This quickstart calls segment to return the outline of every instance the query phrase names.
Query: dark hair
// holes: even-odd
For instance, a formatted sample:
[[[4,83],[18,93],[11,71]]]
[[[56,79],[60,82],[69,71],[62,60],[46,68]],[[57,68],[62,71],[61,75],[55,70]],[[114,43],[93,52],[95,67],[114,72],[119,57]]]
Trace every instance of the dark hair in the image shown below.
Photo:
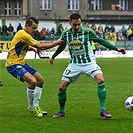
[[[82,17],[77,13],[74,13],[70,15],[70,20],[76,19],[77,20]]]
[[[26,25],[27,23],[30,27],[34,21],[37,25],[39,22],[35,17],[31,17],[26,20]]]

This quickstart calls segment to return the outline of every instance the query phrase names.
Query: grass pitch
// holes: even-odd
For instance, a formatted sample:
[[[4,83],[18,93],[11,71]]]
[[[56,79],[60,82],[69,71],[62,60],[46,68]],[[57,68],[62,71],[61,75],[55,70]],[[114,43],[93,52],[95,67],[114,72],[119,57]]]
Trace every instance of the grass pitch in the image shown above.
[[[108,111],[112,114],[112,118],[110,119],[101,118],[99,114],[99,102],[97,94],[97,84],[90,78],[84,75],[83,75],[79,81],[74,84],[70,85],[67,91],[66,116],[58,119],[53,119],[52,116],[59,111],[59,107],[57,98],[57,94],[58,88],[62,74],[69,62],[69,59],[56,59],[54,64],[52,67],[49,63],[49,59],[44,59],[26,60],[26,62],[35,68],[41,73],[45,80],[45,83],[41,100],[40,104],[47,112],[48,110],[48,115],[42,118],[37,118],[33,116],[27,110],[27,98],[26,93],[27,83],[22,83],[8,74],[4,66],[6,60],[0,60],[0,79],[5,86],[0,87],[0,133],[74,133],[72,132],[79,133],[131,133],[133,130],[133,113],[125,109],[124,104],[125,99],[129,96],[133,95],[132,72],[132,65],[133,61],[131,58],[105,59],[100,58],[96,60],[100,65],[104,74],[105,81],[107,90],[107,107]]]

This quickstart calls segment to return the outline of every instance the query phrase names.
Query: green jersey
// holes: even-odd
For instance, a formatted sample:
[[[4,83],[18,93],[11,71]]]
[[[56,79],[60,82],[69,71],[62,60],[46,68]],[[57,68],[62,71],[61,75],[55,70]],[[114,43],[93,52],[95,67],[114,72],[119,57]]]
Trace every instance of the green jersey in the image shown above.
[[[67,30],[62,32],[61,40],[64,40],[68,46],[69,51],[71,58],[71,62],[69,63],[77,64],[88,63],[94,61],[95,61],[95,55],[93,53],[92,47],[90,41],[91,43],[91,39],[93,42],[97,42],[104,46],[112,49],[117,50],[117,48],[113,45],[107,41],[97,36],[95,32],[91,29],[86,27],[81,26],[79,31],[77,33],[73,33],[71,28]],[[54,58],[60,53],[64,50],[65,46],[62,46],[60,45],[52,57]]]

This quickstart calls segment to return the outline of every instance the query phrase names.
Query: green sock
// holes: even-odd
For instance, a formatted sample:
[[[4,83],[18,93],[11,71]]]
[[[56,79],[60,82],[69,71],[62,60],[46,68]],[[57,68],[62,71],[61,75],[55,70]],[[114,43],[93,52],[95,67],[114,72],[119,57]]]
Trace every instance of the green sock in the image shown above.
[[[105,84],[106,83],[102,82],[98,84],[98,95],[100,102],[100,109],[102,110],[106,110],[106,91]]]
[[[64,112],[65,107],[66,97],[66,91],[60,91],[59,89],[58,94],[58,99],[60,106],[60,112],[64,113],[65,111]]]

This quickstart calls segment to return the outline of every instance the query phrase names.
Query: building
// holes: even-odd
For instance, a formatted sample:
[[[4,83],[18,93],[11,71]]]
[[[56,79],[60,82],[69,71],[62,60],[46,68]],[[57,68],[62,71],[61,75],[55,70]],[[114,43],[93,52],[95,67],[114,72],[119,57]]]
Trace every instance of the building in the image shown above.
[[[20,19],[25,18],[31,16],[35,16],[40,19],[45,20],[62,20],[64,21],[69,19],[69,15],[74,12],[78,12],[78,13],[82,14],[82,19],[87,21],[88,20],[94,21],[93,20],[97,21],[106,20],[111,21],[118,20],[125,21],[129,21],[133,19],[133,10],[132,6],[133,4],[133,0],[1,0],[0,9],[0,18],[5,18],[3,19],[9,18],[7,19],[13,18],[11,19],[20,18]],[[123,8],[117,8],[119,7],[115,5],[119,5]]]

